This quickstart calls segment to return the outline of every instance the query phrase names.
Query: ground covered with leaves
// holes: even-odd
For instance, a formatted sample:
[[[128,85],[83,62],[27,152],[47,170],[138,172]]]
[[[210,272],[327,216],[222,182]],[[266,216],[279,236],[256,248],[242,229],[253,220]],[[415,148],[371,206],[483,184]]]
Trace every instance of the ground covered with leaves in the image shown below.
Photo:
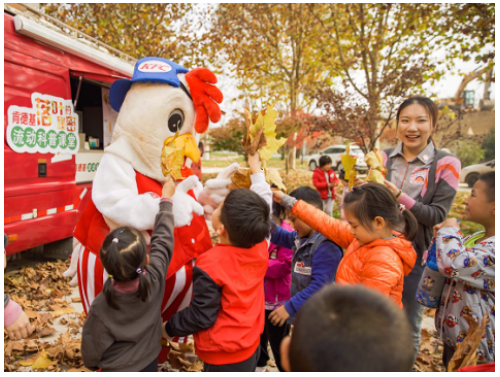
[[[85,312],[77,313],[71,303],[80,301],[77,297],[70,298],[73,290],[69,285],[69,278],[65,278],[61,275],[69,266],[69,261],[58,261],[39,264],[35,267],[23,267],[17,271],[12,271],[4,275],[4,289],[11,299],[21,305],[35,330],[31,336],[26,339],[18,341],[11,341],[4,330],[4,371],[89,371],[83,365],[81,354],[81,329],[85,320]],[[57,320],[59,325],[65,326],[66,331],[54,339],[58,333],[54,326]]]
[[[424,312],[424,321],[421,332],[421,340],[420,349],[413,370],[419,372],[444,372],[445,368],[442,362],[442,357],[443,347],[442,342],[439,341],[439,335],[433,326],[433,322],[436,309],[426,308]]]
[[[84,312],[76,312],[74,307],[80,300],[74,293],[74,289],[69,286],[69,279],[61,275],[69,266],[69,260],[48,262],[32,267],[23,267],[19,270],[9,272],[4,275],[4,288],[9,297],[22,306],[35,330],[29,338],[19,341],[9,340],[4,330],[4,371],[90,371],[83,366],[81,354],[81,332],[85,318]],[[445,371],[441,360],[442,346],[438,341],[438,335],[430,321],[434,315],[434,310],[427,308],[423,317],[428,326],[423,326],[421,348],[414,369],[416,371]],[[160,371],[202,371],[203,364],[196,356],[192,342],[185,345],[173,344],[169,361],[160,367]],[[300,170],[290,171],[279,170],[284,184],[289,192],[300,186],[312,186],[312,172]],[[463,220],[465,209],[465,200],[471,195],[466,192],[459,192],[448,216],[460,218],[463,233],[468,234],[481,230],[480,226]],[[203,174],[203,182],[218,175],[214,174]],[[211,228],[211,235],[214,243],[218,243],[218,237]],[[338,206],[335,206],[334,217],[339,217]],[[55,327],[61,329],[61,325],[65,331],[57,331]]]

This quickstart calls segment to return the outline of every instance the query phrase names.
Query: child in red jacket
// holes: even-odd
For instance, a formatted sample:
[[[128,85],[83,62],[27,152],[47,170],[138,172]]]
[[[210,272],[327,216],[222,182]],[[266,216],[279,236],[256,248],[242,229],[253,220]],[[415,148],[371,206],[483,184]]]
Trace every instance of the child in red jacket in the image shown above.
[[[313,183],[317,190],[320,194],[323,201],[324,209],[326,213],[330,216],[332,216],[336,190],[335,191],[335,186],[338,185],[339,181],[332,168],[332,161],[330,157],[326,155],[320,156],[319,163],[320,167],[315,169],[313,175]]]
[[[264,329],[265,302],[264,293],[264,279],[268,266],[269,255],[268,251],[272,221],[270,215],[270,207],[272,203],[272,192],[261,169],[261,163],[258,152],[247,158],[252,172],[250,189],[236,189],[231,191],[212,215],[212,224],[220,239],[220,243],[197,258],[193,271],[193,291],[190,306],[174,314],[163,326],[163,336],[169,340],[174,336],[194,335],[196,353],[204,363],[204,372],[255,372],[260,351],[260,336]]]

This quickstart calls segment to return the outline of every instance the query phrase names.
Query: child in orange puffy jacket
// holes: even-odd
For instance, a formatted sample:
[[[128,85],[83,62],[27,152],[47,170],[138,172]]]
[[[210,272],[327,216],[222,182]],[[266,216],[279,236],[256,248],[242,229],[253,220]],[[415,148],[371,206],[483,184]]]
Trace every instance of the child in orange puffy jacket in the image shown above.
[[[346,195],[343,206],[348,224],[329,216],[315,207],[277,191],[273,192],[274,199],[287,209],[291,210],[292,214],[320,233],[346,250],[345,254],[339,265],[335,281],[340,284],[360,284],[376,290],[391,298],[402,309],[402,295],[404,276],[410,273],[416,261],[416,253],[410,241],[416,237],[418,224],[412,213],[398,203],[390,191],[383,185],[376,183],[367,183],[353,189]],[[403,229],[402,234],[396,231]]]

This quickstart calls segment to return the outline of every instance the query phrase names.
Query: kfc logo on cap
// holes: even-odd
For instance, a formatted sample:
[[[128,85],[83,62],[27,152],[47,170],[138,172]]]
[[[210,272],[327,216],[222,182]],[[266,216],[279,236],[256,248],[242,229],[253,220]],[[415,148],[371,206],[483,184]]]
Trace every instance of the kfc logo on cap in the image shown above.
[[[151,60],[143,63],[138,67],[138,70],[142,72],[155,72],[159,73],[164,72],[168,72],[172,70],[172,67],[168,64],[164,62],[155,60]]]

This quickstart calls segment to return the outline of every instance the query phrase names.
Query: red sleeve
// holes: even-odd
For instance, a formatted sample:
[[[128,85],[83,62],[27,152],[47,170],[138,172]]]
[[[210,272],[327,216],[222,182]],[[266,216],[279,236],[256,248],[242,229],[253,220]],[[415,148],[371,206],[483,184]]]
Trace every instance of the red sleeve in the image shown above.
[[[319,173],[315,170],[313,174],[313,185],[318,189],[326,189],[327,187],[326,178],[325,180],[324,174]]]

